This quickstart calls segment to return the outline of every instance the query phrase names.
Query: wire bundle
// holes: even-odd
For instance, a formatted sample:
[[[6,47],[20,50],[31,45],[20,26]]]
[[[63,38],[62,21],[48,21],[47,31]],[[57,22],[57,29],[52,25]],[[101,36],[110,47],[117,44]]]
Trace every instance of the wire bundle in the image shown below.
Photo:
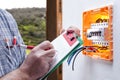
[[[80,47],[73,51],[70,56],[69,55],[67,62],[69,66],[73,58],[72,66],[72,70],[74,70],[74,66],[76,58],[81,51],[85,50],[87,52],[96,52],[97,50],[98,49],[93,46],[82,46],[84,47]]]
[[[76,58],[81,51],[85,49],[85,47],[79,47],[79,48],[72,52],[73,53],[69,56],[67,62],[69,66],[73,58],[72,66],[72,70],[74,70],[74,65]]]

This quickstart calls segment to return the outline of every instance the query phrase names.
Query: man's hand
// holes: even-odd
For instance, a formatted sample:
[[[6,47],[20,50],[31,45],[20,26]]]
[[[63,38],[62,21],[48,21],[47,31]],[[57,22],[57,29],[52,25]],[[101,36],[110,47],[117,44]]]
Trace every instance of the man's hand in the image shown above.
[[[55,55],[55,51],[53,47],[50,43],[49,41],[44,41],[44,42],[35,47],[27,57],[23,63],[20,67],[19,69],[30,76],[30,78],[36,79],[43,76],[46,72],[47,73],[50,68],[50,64],[52,63],[54,55]]]

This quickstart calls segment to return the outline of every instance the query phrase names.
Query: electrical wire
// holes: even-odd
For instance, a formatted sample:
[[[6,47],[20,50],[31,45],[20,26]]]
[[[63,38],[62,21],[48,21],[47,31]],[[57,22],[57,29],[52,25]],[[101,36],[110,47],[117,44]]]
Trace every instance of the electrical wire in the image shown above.
[[[68,63],[69,66],[70,64],[72,59],[76,53],[78,51],[82,49],[83,48],[85,47],[79,47],[79,48],[72,52],[70,56],[69,56],[67,61]]]
[[[81,51],[85,49],[85,47],[79,47],[79,48],[72,52],[73,53],[69,56],[67,62],[69,66],[73,58],[72,69],[73,70],[74,70],[74,66],[75,60],[78,55]]]
[[[74,66],[76,58],[81,51],[85,49],[83,48],[81,48],[81,49],[77,51],[75,56],[74,56],[72,65],[72,69],[74,72]]]
[[[87,52],[96,52],[97,50],[98,49],[93,46],[82,46],[84,47],[80,47],[74,51],[73,51],[71,55],[69,56],[67,62],[69,66],[73,58],[72,67],[73,72],[74,70],[75,61],[80,52],[84,50]]]

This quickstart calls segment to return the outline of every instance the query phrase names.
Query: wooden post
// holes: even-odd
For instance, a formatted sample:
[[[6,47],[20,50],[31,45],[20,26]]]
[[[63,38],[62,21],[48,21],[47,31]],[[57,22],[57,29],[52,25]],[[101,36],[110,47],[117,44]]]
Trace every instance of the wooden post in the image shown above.
[[[46,32],[47,40],[50,40],[51,41],[57,37],[60,33],[60,31],[62,27],[62,0],[47,0],[47,9],[46,18],[47,22],[46,27]],[[56,70],[49,76],[47,80],[62,80],[62,66],[61,66]]]

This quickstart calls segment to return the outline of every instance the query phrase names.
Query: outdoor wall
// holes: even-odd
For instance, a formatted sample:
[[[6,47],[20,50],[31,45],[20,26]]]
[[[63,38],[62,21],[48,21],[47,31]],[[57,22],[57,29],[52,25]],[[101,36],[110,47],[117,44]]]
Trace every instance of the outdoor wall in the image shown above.
[[[120,4],[119,0],[63,0],[63,28],[65,28],[65,29],[72,25],[79,27],[82,31],[82,15],[83,11],[91,9],[98,8],[102,6],[104,6],[113,3],[114,10],[112,11],[114,12],[113,17],[113,35],[114,45],[113,43],[114,49],[113,58],[114,58],[113,62],[96,59],[93,59],[89,57],[85,56],[81,54],[78,56],[75,62],[75,69],[73,72],[71,66],[68,66],[66,60],[63,64],[63,80],[120,80],[120,26],[119,28],[120,22]]]

